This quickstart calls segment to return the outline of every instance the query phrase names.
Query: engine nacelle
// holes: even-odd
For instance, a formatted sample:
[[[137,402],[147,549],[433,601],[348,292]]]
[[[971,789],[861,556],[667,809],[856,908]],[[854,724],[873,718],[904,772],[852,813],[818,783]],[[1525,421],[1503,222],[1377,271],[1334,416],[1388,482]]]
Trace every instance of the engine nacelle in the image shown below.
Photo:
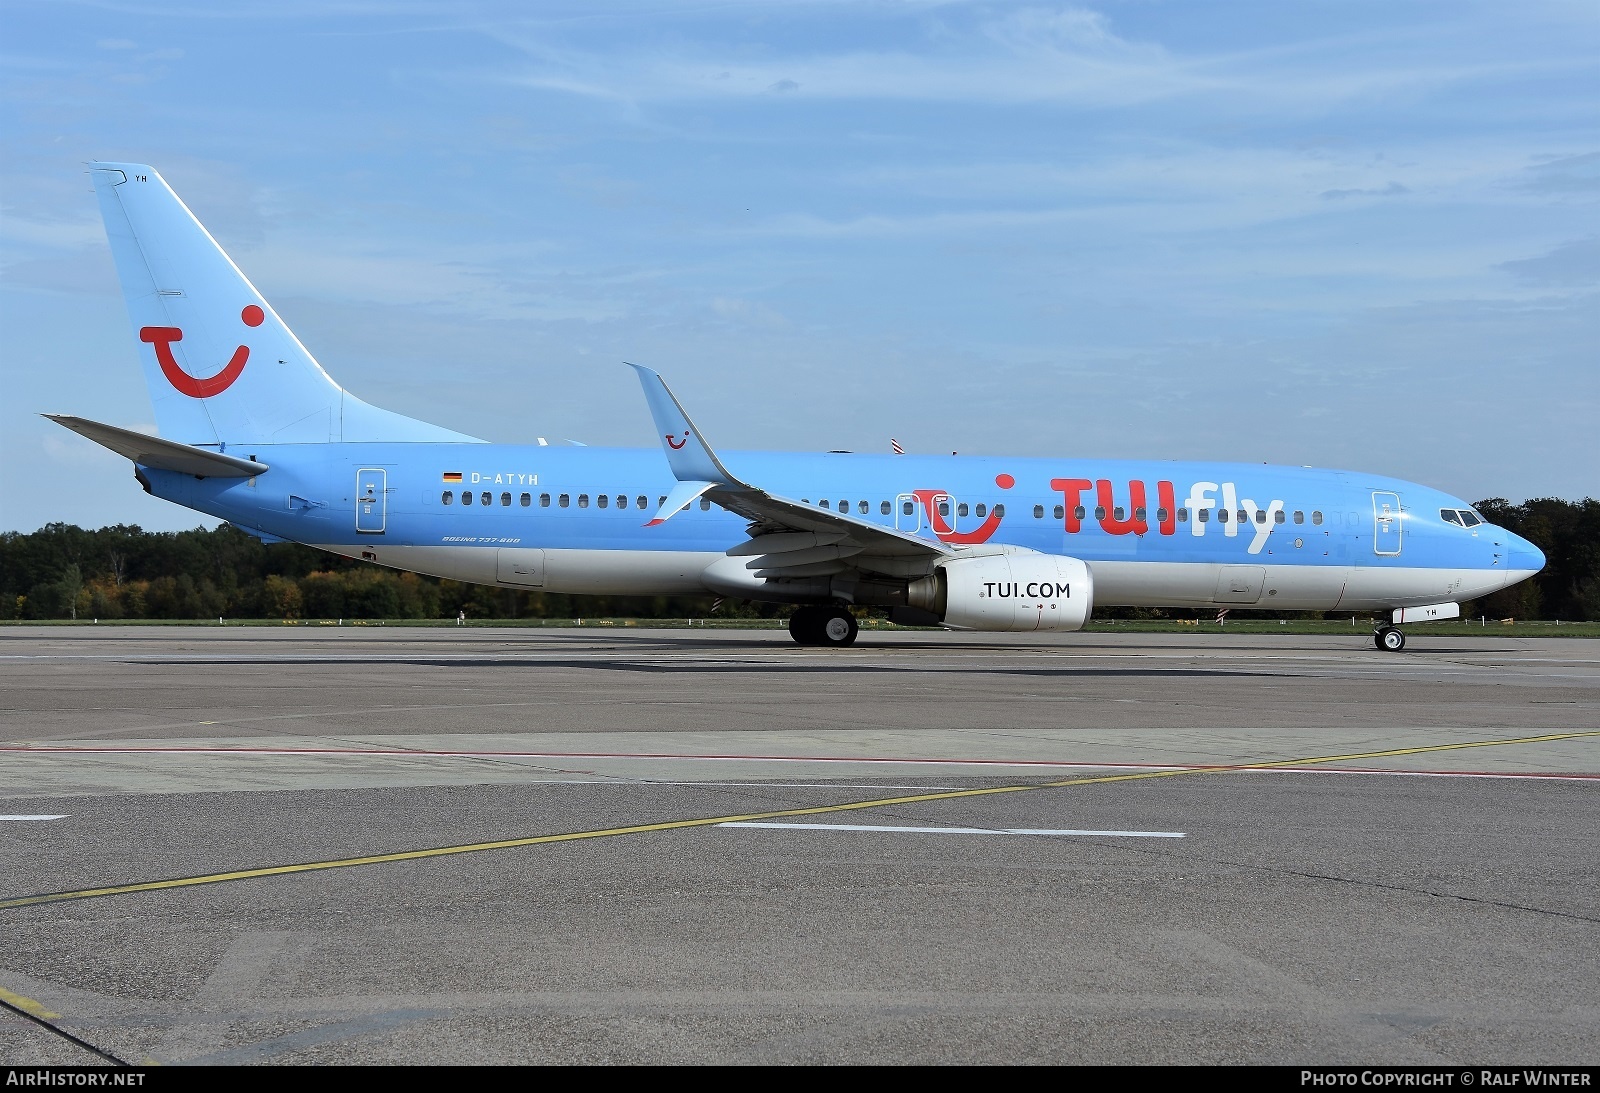
[[[1029,552],[1018,552],[951,561],[936,571],[943,604],[929,604],[947,626],[960,629],[998,632],[1073,631],[1081,629],[1091,616],[1093,600],[1092,575],[1084,561],[1066,556]]]

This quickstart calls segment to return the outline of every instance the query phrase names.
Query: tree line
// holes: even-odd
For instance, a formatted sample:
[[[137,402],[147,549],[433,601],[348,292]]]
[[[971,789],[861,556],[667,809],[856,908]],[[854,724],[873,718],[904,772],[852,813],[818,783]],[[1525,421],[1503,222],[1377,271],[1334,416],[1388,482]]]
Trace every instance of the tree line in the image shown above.
[[[469,584],[392,570],[290,543],[267,544],[228,525],[177,532],[147,532],[132,524],[91,530],[56,522],[31,533],[0,532],[0,620],[258,618],[293,619],[452,619],[461,611],[471,618],[704,617],[713,611],[715,597],[637,597],[579,596]],[[1532,541],[1546,553],[1547,566],[1536,578],[1463,606],[1463,614],[1571,621],[1600,620],[1600,501],[1541,498],[1514,505],[1499,497],[1477,503],[1485,518]],[[782,606],[730,602],[716,606],[717,614],[733,617],[776,616],[788,610]],[[1095,609],[1096,618],[1197,617],[1205,612],[1140,609]],[[1271,617],[1316,617],[1317,613],[1279,612]]]

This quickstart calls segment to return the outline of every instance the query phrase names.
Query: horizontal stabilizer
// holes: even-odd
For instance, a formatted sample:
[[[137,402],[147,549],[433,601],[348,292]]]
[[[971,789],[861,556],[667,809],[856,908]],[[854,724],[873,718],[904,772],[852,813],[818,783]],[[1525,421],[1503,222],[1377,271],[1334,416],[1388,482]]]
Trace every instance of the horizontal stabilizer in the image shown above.
[[[143,466],[201,477],[249,478],[267,472],[268,465],[216,452],[73,416],[47,414],[43,416]]]

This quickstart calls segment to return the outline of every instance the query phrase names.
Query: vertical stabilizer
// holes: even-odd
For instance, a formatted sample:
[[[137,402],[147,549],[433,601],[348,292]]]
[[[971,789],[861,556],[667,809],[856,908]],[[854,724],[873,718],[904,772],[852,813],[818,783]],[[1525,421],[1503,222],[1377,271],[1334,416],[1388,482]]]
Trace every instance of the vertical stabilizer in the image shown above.
[[[156,171],[138,164],[92,163],[90,169],[138,347],[161,436],[188,444],[221,446],[242,443],[320,443],[346,441],[472,441],[477,439],[372,406],[343,391],[326,373]]]

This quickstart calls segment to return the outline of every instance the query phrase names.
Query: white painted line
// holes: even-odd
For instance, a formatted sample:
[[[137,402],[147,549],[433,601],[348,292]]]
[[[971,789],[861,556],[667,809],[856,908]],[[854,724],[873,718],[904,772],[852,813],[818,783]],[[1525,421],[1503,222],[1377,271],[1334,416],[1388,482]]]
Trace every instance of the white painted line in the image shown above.
[[[1184,838],[1187,833],[1180,832],[1068,829],[1016,829],[949,827],[926,827],[760,822],[727,822],[715,826],[730,828],[788,829],[865,832],[952,834],[1067,836],[1102,836],[1168,838]]]
[[[66,818],[65,814],[60,815],[0,815],[0,821],[40,821]]]

